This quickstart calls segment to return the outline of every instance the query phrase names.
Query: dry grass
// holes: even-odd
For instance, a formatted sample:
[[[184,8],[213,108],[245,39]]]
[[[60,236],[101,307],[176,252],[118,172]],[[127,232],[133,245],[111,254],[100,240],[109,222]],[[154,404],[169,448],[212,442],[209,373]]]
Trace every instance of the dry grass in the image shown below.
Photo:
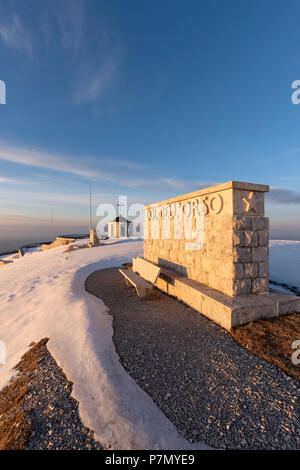
[[[300,340],[300,314],[293,314],[291,315],[278,317],[273,319],[261,320],[249,323],[245,325],[234,327],[231,331],[233,338],[242,346],[249,350],[254,354],[260,357],[282,369],[289,375],[300,380],[300,365],[294,365],[292,362],[292,355],[295,350],[292,347],[292,343],[296,340]]]
[[[28,420],[26,413],[24,413],[22,404],[29,389],[33,372],[43,357],[43,349],[49,338],[45,338],[38,343],[31,345],[31,349],[22,356],[21,360],[15,367],[19,372],[11,384],[5,387],[0,393],[0,450],[17,450],[24,449],[30,434],[31,426]]]

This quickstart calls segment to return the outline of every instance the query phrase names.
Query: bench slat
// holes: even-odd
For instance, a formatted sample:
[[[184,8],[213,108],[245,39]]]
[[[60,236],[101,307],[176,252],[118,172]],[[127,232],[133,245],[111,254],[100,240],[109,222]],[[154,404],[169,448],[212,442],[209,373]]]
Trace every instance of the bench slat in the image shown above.
[[[147,281],[151,282],[151,284],[155,284],[157,280],[160,273],[160,268],[154,264],[145,260],[146,259],[140,258],[133,258],[132,263],[132,267],[133,271],[138,273],[141,277]]]
[[[137,294],[140,298],[145,298],[149,297],[150,294],[152,289],[152,284],[151,284],[143,279],[137,274],[132,271],[119,269],[120,273],[124,276],[127,284],[129,282],[135,287]]]
[[[148,282],[142,278],[136,273],[132,271],[128,270],[119,269],[120,273],[130,281],[135,287],[138,286],[144,288],[152,288],[152,285]]]

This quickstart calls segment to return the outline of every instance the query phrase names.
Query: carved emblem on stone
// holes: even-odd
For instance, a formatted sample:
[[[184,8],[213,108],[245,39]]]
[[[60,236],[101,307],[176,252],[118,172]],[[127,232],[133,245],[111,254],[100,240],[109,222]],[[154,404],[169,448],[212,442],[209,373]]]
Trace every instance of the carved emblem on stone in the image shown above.
[[[256,212],[256,202],[255,197],[253,192],[250,192],[248,198],[243,198],[242,200],[245,205],[245,211],[248,212]]]

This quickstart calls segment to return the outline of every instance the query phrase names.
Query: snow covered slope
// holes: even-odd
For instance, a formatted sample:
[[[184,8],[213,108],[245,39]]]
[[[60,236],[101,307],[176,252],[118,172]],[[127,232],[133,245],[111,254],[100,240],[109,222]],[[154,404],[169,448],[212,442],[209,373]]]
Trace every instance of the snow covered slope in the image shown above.
[[[0,389],[7,384],[14,374],[13,368],[32,341],[38,341],[45,336],[50,338],[48,345],[51,352],[70,380],[74,383],[73,394],[79,402],[79,410],[83,423],[95,431],[95,437],[103,444],[110,445],[114,449],[189,449],[202,448],[202,445],[191,445],[179,436],[176,429],[156,406],[147,394],[143,392],[125,371],[120,363],[112,341],[112,318],[108,314],[103,302],[85,291],[84,282],[88,275],[98,269],[120,265],[135,256],[142,255],[142,241],[133,240],[127,241],[118,240],[113,243],[108,241],[102,246],[90,249],[79,249],[70,253],[64,253],[67,247],[60,247],[44,252],[31,252],[9,264],[0,267],[0,340],[5,342],[7,350],[7,360],[5,365],[0,365]],[[80,246],[85,241],[77,241],[75,245]]]
[[[300,291],[300,241],[293,241],[271,240],[270,243],[270,279],[276,282],[285,284],[297,287]]]

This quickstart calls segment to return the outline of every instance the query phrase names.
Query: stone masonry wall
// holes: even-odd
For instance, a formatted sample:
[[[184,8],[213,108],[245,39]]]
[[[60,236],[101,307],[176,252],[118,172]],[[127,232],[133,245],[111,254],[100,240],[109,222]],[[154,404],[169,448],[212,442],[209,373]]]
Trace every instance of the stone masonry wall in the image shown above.
[[[268,186],[237,182],[229,182],[224,184],[212,187],[147,206],[145,210],[144,249],[144,258],[156,264],[162,265],[175,272],[231,296],[235,296],[253,293],[265,293],[269,291],[268,274],[269,219],[264,216],[264,192],[268,191]]]

